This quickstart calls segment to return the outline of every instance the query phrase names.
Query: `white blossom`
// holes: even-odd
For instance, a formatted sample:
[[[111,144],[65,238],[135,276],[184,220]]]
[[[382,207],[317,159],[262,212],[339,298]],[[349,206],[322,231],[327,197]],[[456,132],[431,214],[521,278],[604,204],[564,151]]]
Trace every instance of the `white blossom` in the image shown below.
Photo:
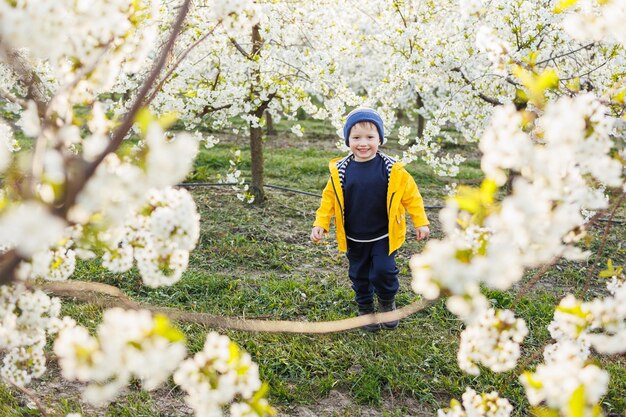
[[[479,374],[478,364],[482,364],[495,372],[504,372],[514,368],[520,355],[520,344],[528,332],[525,322],[521,319],[515,319],[512,312],[508,310],[502,310],[496,311],[490,308],[483,317],[475,324],[466,328],[461,335],[461,341],[458,355],[459,365],[462,370],[474,375]]]
[[[57,217],[51,214],[45,206],[35,201],[27,201],[15,206],[11,207],[0,215],[0,244],[15,247],[17,251],[25,257],[29,257],[38,252],[47,248],[56,242],[61,239],[65,226],[64,221]]]

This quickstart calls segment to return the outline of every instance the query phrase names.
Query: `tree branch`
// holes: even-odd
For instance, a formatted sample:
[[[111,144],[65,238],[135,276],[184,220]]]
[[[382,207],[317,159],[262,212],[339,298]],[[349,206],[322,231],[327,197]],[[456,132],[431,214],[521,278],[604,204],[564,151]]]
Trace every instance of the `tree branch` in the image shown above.
[[[230,38],[231,43],[235,46],[235,47],[245,58],[249,60],[253,60],[252,56],[248,53],[243,48],[234,38]]]
[[[95,172],[97,168],[107,155],[116,151],[133,124],[136,113],[146,104],[143,99],[150,89],[165,64],[168,55],[173,46],[188,12],[191,0],[185,0],[178,15],[167,43],[149,76],[144,83],[133,104],[130,111],[126,115],[121,125],[114,133],[106,149],[90,164],[81,159],[72,160],[78,172],[77,176],[69,178],[76,178],[75,184],[68,180],[64,202],[52,213],[66,220],[68,211],[74,205],[78,195]],[[0,259],[0,285],[10,284],[15,278],[15,271],[24,258],[15,251],[11,250],[2,255]],[[40,113],[45,115],[45,110]]]
[[[173,47],[189,9],[191,0],[185,0],[178,15],[167,43],[161,52],[159,58],[148,77],[144,82],[131,107],[121,124],[114,133],[107,147],[94,161],[79,168],[83,170],[83,175],[79,175],[75,184],[68,184],[67,191],[63,204],[59,207],[58,212],[62,217],[66,217],[67,213],[75,202],[78,195],[88,181],[93,175],[106,156],[116,151],[131,128],[134,123],[135,116],[140,109],[150,103],[144,98],[150,90],[165,64],[169,53]]]
[[[144,101],[147,103],[153,101],[156,96],[161,89],[164,84],[180,64],[194,48],[211,35],[212,35],[217,28],[221,23],[221,19],[210,31],[201,37],[191,45],[179,56],[177,60],[174,64],[163,77],[157,85],[153,88],[152,92],[149,97]]]
[[[41,402],[37,397],[34,392],[25,387],[16,384],[4,377],[2,378],[5,382],[21,392],[32,402],[36,405],[35,406],[39,411],[43,417],[50,417],[49,410]]]
[[[27,89],[27,99],[31,99],[36,103],[38,112],[41,117],[45,114],[45,110],[47,106],[47,100],[45,92],[41,86],[41,81],[30,65],[19,53],[12,50],[7,45],[2,43],[2,38],[0,38],[0,53],[6,57],[6,62],[11,68],[20,81],[24,84]]]
[[[541,65],[551,61],[571,55],[579,51],[584,49],[588,49],[595,45],[595,42],[592,42],[579,48],[559,55],[552,57],[546,59],[538,62],[534,65]]]
[[[499,105],[503,104],[498,100],[494,98],[487,96],[483,93],[477,90],[472,81],[468,79],[464,73],[462,71],[460,67],[457,67],[452,69],[453,72],[459,72],[462,78],[472,89],[474,91],[477,93],[478,97],[487,102],[495,106]]]
[[[134,301],[117,288],[107,284],[77,281],[68,281],[64,282],[45,282],[41,289],[56,296],[71,298],[108,308],[113,307],[122,307],[128,309],[145,309],[155,313],[165,314],[172,319],[182,322],[200,324],[218,328],[257,332],[314,334],[333,333],[359,328],[367,324],[380,323],[403,319],[432,305],[435,301],[418,300],[397,310],[385,313],[373,314],[340,320],[319,322],[247,319],[217,316],[206,313],[195,313],[167,307],[160,307]]]

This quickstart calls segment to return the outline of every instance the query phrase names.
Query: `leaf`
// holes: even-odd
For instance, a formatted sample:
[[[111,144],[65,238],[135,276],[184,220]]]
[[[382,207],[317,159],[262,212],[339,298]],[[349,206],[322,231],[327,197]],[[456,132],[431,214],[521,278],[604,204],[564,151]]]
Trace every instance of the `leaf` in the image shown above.
[[[621,275],[622,271],[623,271],[622,267],[614,268],[613,264],[611,259],[608,259],[607,264],[607,269],[604,270],[599,273],[599,277],[604,278],[612,278],[610,277]]]
[[[545,94],[546,90],[558,87],[559,78],[555,70],[550,68],[545,70],[539,74],[533,72],[525,69],[520,66],[515,66],[513,69],[513,73],[522,83],[525,87],[530,101],[532,101],[537,106],[542,107],[545,101]]]
[[[166,129],[170,127],[178,120],[179,116],[178,112],[169,112],[162,115],[158,118],[158,122],[162,129]]]
[[[568,415],[571,417],[584,417],[585,403],[585,393],[584,386],[582,383],[572,394],[568,402],[568,407],[569,411]]]
[[[145,135],[151,122],[154,121],[154,117],[150,111],[147,107],[142,107],[135,116],[135,121],[143,134]]]
[[[540,381],[534,378],[534,374],[528,371],[524,371],[522,375],[522,376],[531,387],[535,389],[540,389],[543,387],[543,383]]]
[[[579,1],[577,0],[562,0],[557,4],[553,10],[554,13],[558,14],[574,6]]]
[[[540,417],[559,417],[559,413],[557,411],[544,407],[532,407],[531,409],[531,413],[533,416]]]
[[[527,57],[522,60],[527,63],[528,63],[529,66],[534,66],[536,62],[537,56],[538,58],[539,52],[537,51],[530,51]]]
[[[580,78],[579,77],[575,77],[566,84],[566,87],[574,92],[579,92],[581,87],[580,80]]]
[[[497,191],[497,184],[491,179],[485,179],[479,188],[464,186],[460,186],[454,199],[461,210],[472,214],[471,224],[482,225],[483,221],[495,210],[495,195]],[[463,222],[457,219],[457,221],[463,228]]]
[[[162,314],[156,314],[153,319],[154,324],[153,333],[156,335],[160,336],[173,343],[185,340],[184,334],[179,330],[171,326],[170,321],[168,317]]]
[[[614,100],[618,103],[623,105],[626,97],[626,89],[625,89],[613,96],[613,100]]]

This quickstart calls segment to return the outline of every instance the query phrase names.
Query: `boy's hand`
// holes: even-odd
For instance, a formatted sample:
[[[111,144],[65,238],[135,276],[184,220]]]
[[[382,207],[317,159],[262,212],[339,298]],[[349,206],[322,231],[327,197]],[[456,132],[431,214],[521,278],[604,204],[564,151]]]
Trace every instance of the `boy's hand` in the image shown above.
[[[416,227],[416,232],[417,240],[422,240],[428,238],[430,233],[430,230],[428,226],[422,226],[417,228]]]
[[[314,227],[312,230],[311,234],[310,239],[313,243],[319,243],[323,238],[325,232],[326,234],[326,232],[323,228],[319,227]]]

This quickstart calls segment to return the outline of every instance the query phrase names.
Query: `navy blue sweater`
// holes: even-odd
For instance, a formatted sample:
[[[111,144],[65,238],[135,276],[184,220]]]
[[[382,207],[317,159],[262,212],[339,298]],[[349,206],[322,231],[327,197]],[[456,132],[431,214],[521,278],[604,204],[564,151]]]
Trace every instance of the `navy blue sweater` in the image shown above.
[[[388,234],[388,218],[386,204],[386,197],[388,185],[388,173],[381,155],[376,155],[376,157],[366,162],[358,162],[353,160],[347,165],[343,185],[345,208],[345,223],[347,237],[358,240],[372,240]]]

